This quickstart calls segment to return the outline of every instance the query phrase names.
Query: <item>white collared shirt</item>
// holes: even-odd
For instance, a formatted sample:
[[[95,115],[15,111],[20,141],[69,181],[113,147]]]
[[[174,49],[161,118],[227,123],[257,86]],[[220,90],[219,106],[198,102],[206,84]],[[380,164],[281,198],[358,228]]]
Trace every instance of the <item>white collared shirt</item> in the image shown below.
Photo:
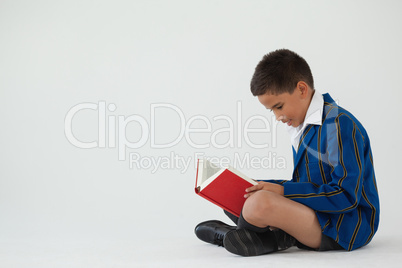
[[[315,90],[304,120],[302,124],[297,127],[290,126],[286,126],[291,139],[291,143],[295,151],[297,152],[298,147],[300,139],[304,130],[305,130],[307,126],[311,124],[316,125],[322,125],[322,120],[324,100],[322,94]]]

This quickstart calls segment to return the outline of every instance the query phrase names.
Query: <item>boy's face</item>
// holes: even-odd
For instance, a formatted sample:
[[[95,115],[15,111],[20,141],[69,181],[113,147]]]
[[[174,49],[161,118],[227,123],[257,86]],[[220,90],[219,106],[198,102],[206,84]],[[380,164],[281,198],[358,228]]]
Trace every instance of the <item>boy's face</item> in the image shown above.
[[[259,102],[263,105],[268,109],[272,110],[276,116],[276,120],[281,121],[289,126],[297,127],[303,123],[310,103],[313,92],[307,85],[307,84],[301,81],[297,85],[293,93],[291,94],[287,93],[283,93],[278,95],[266,94],[258,96]]]

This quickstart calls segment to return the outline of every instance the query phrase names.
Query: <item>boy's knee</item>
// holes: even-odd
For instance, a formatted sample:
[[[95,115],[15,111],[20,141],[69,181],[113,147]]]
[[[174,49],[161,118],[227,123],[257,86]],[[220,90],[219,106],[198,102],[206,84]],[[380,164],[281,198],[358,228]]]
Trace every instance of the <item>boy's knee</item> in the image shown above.
[[[249,197],[248,197],[243,207],[242,213],[244,218],[248,221],[253,222],[259,222],[257,223],[264,222],[267,215],[273,213],[275,202],[273,202],[274,196],[273,198],[274,193],[266,191],[258,191]]]

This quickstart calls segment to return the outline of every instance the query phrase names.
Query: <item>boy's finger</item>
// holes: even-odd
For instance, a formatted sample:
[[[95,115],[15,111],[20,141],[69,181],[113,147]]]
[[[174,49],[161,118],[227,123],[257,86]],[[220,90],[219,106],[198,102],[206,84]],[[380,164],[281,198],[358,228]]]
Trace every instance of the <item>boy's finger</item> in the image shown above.
[[[253,186],[252,186],[246,189],[246,192],[250,192],[262,189],[262,185],[258,184]]]
[[[245,189],[246,192],[249,192],[254,191],[255,186],[251,186],[251,187]]]
[[[244,195],[244,198],[248,198],[249,197],[253,194],[255,193],[252,192],[250,193],[248,193]]]

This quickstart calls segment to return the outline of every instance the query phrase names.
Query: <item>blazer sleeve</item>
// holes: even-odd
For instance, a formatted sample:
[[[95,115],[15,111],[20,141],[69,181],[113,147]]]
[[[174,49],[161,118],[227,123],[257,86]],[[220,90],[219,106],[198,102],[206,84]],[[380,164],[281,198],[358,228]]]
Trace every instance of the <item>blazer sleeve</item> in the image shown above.
[[[290,181],[288,180],[278,180],[270,179],[268,180],[258,180],[261,181],[268,182],[282,185],[286,182]]]
[[[295,182],[291,181],[283,183],[285,197],[306,205],[314,210],[327,213],[345,213],[356,208],[359,202],[363,180],[364,160],[364,137],[357,125],[347,114],[340,114],[335,118],[333,123],[335,124],[334,133],[328,133],[327,138],[328,142],[327,151],[327,158],[329,163],[332,168],[327,170],[326,174],[329,178],[327,184],[319,185],[307,182]]]

